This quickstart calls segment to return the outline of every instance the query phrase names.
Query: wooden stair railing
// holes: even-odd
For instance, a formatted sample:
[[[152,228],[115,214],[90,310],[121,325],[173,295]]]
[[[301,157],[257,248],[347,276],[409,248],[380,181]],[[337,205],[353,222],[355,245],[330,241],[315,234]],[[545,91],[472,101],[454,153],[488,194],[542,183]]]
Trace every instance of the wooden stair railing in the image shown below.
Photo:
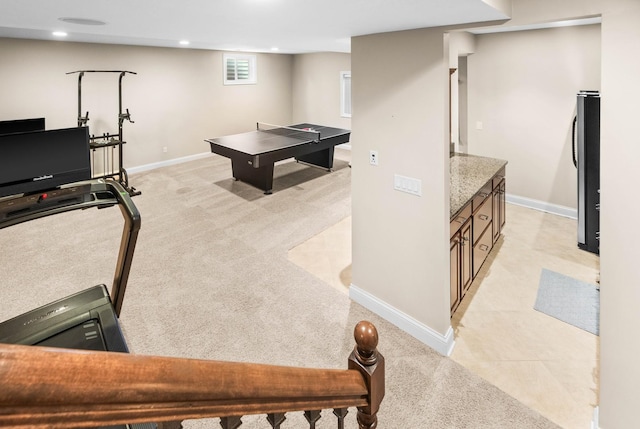
[[[223,428],[237,428],[241,423],[238,415],[267,414],[274,429],[281,423],[270,420],[284,419],[284,412],[302,410],[313,429],[320,412],[311,410],[334,409],[339,419],[349,407],[358,407],[357,419],[361,429],[377,428],[377,413],[384,394],[384,358],[376,350],[378,339],[376,328],[370,322],[362,321],[355,327],[356,346],[349,357],[347,370],[299,368],[243,363],[212,361],[40,347],[0,344],[0,427],[90,427],[128,423],[169,422],[220,416]]]

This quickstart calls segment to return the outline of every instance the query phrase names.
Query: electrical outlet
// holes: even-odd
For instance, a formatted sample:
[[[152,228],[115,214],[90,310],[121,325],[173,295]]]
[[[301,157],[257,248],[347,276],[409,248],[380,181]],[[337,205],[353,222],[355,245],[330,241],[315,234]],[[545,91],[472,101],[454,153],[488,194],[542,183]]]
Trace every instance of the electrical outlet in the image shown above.
[[[162,151],[164,152],[162,153],[167,153],[168,152],[168,148],[165,146]]]
[[[371,165],[377,166],[379,161],[378,152],[374,150],[370,150],[369,157],[369,161]]]

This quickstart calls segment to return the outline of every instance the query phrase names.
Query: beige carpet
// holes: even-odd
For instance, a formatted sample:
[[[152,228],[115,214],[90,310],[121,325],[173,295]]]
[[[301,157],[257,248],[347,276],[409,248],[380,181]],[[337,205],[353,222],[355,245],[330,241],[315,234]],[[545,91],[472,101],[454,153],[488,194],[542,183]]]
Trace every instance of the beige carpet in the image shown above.
[[[349,152],[338,150],[333,174],[291,162],[276,166],[273,195],[267,196],[255,188],[232,180],[229,160],[217,156],[133,175],[130,182],[143,193],[133,199],[142,214],[142,228],[120,320],[132,353],[252,362],[311,367],[344,368],[353,345],[352,330],[358,320],[369,319],[377,325],[380,336],[379,348],[387,361],[386,396],[379,414],[379,428],[554,428],[558,427],[456,363],[434,351],[352,301],[347,296],[287,260],[287,251],[351,214]],[[111,282],[122,225],[119,209],[76,211],[0,230],[1,321],[92,285]],[[301,413],[289,413],[282,429],[309,427]],[[242,428],[269,428],[264,416],[246,416]],[[317,428],[336,428],[336,419],[324,412]],[[218,427],[217,421],[185,421],[185,427]],[[355,413],[351,412],[347,428],[355,428]]]

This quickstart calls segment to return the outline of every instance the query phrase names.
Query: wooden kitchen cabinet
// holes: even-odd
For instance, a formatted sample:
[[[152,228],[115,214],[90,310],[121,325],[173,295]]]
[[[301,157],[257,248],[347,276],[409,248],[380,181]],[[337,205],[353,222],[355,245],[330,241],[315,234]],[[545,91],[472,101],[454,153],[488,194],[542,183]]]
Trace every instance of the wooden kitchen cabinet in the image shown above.
[[[451,314],[453,314],[463,300],[467,292],[500,235],[506,221],[505,210],[505,192],[506,188],[505,175],[505,169],[502,168],[483,186],[479,190],[453,218],[450,223],[450,294]]]

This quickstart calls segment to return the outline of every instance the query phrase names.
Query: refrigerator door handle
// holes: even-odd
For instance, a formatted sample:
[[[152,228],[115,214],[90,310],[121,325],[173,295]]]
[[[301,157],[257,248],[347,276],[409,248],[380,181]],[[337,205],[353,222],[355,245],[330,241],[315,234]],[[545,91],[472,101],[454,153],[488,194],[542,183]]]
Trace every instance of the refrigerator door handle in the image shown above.
[[[572,130],[572,153],[574,166],[577,168],[576,147],[576,134],[577,116],[575,116],[573,121]]]

